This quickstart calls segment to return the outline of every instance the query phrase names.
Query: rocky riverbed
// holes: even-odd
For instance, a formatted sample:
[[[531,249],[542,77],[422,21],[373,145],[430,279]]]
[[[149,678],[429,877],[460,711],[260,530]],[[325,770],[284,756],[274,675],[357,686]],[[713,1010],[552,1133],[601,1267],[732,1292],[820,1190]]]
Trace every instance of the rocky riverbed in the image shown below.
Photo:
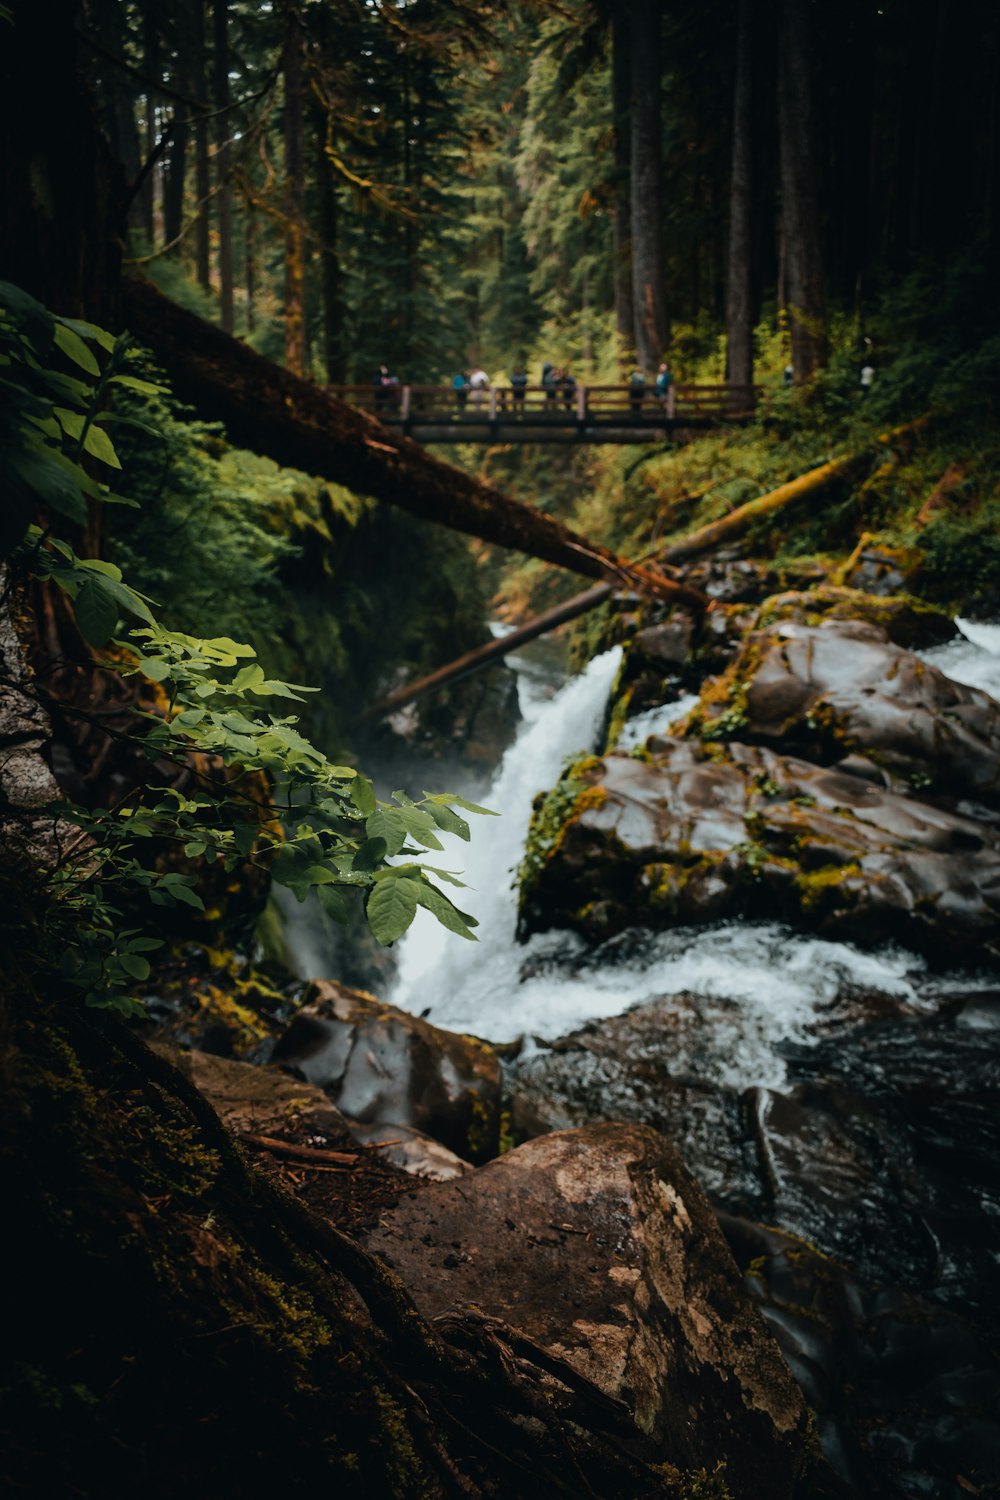
[[[274,1064],[225,1078],[194,1060],[194,1079],[242,1133],[301,1178],[322,1184],[323,1150],[387,1164],[372,1177],[373,1214],[355,1197],[315,1200],[336,1220],[344,1211],[432,1318],[477,1317],[519,1334],[566,1400],[576,1381],[596,1382],[631,1451],[722,1496],[995,1496],[1000,1457],[998,1337],[1000,998],[995,932],[1000,889],[997,667],[941,614],[911,600],[826,586],[761,598],[750,565],[738,569],[734,599],[698,625],[682,616],[620,613],[610,624],[621,645],[546,707],[547,687],[526,704],[526,730],[502,770],[491,799],[510,815],[488,858],[474,849],[466,866],[480,893],[483,942],[458,951],[419,931],[404,943],[394,998],[414,1013],[330,982],[310,987],[292,1016],[275,991],[263,1027],[236,1050]],[[175,993],[165,1011],[175,1040],[204,1043],[203,1011]],[[516,910],[507,874],[520,856],[529,797],[536,795]],[[268,1100],[245,1110],[254,1077],[270,1079]]]

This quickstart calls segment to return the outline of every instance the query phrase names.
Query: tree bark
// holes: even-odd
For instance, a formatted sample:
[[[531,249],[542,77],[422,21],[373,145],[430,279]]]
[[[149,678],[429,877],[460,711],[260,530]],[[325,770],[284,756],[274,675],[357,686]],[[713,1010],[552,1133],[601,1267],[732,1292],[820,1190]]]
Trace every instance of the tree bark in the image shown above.
[[[747,386],[753,383],[752,272],[751,53],[750,0],[739,0],[734,94],[726,314],[727,338],[727,375],[730,385]]]
[[[828,359],[824,265],[821,238],[816,156],[814,144],[814,116],[812,84],[810,75],[809,0],[782,0],[782,23],[779,71],[780,162],[788,312],[791,336],[793,377],[796,384],[808,380]]]
[[[123,285],[123,314],[130,332],[152,347],[168,372],[178,396],[194,404],[201,418],[222,420],[232,441],[283,464],[323,477],[478,538],[527,553],[589,577],[607,579],[694,607],[703,605],[702,595],[660,578],[638,564],[625,563],[603,547],[592,544],[551,517],[434,458],[413,441],[382,426],[375,419],[258,355],[254,350],[170,302],[150,284],[129,279]]]
[[[630,181],[631,153],[631,62],[627,10],[623,4],[614,4],[612,9],[612,97],[614,141],[613,287],[616,331],[624,342],[629,356],[634,354],[635,323],[632,283]]]
[[[218,269],[221,325],[228,334],[234,332],[234,292],[232,233],[232,196],[229,167],[229,143],[232,131],[231,115],[216,114],[215,130],[218,240]],[[228,0],[213,0],[213,94],[216,111],[224,109],[229,102]],[[252,313],[248,311],[248,327],[252,322]],[[248,286],[248,303],[253,297]]]
[[[324,114],[316,118],[316,174],[319,200],[320,272],[322,303],[324,359],[327,381],[333,384],[345,383],[346,377],[346,350],[343,333],[344,310],[342,289],[343,285],[338,248],[338,202],[332,167],[326,153],[328,123]]]
[[[210,178],[208,152],[208,125],[203,113],[199,113],[194,122],[195,195],[198,206],[198,217],[196,227],[196,279],[206,291],[210,286]],[[208,98],[205,15],[205,0],[194,0],[194,63],[195,97],[199,99]]]
[[[145,112],[143,148],[147,159],[152,156],[157,144],[157,108],[151,81],[159,78],[159,35],[154,16],[148,9],[143,15],[143,64],[146,77]],[[155,244],[156,217],[156,185],[159,175],[159,168],[155,168],[147,176],[139,193],[139,204],[141,216],[141,226],[149,248]]]
[[[297,17],[290,9],[287,16],[283,66],[284,85],[285,253],[285,363],[293,374],[304,377],[307,369],[305,310],[305,266],[303,126],[303,37]]]
[[[661,214],[662,155],[661,128],[661,10],[658,0],[631,0],[629,11],[631,72],[631,224],[635,343],[638,364],[648,373],[654,372],[664,353],[669,335],[665,296]]]

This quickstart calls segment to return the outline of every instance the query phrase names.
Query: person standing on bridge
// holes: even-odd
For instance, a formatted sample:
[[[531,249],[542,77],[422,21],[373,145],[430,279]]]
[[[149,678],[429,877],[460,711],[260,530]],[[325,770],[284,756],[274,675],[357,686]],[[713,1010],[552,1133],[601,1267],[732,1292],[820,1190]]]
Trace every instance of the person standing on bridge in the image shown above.
[[[635,368],[629,378],[629,401],[632,417],[640,417],[645,394],[646,380],[645,372],[638,368]]]
[[[469,383],[472,394],[473,405],[477,410],[482,407],[483,394],[489,387],[489,377],[481,366],[477,365],[470,375]]]
[[[522,365],[517,365],[509,377],[512,390],[513,409],[516,416],[523,416],[525,393],[528,382],[528,377]]]
[[[398,377],[392,374],[386,364],[381,364],[375,377],[374,383],[375,393],[375,405],[377,410],[382,411],[399,401],[399,395],[400,385]]]
[[[541,373],[541,384],[546,392],[546,401],[549,406],[555,401],[557,377],[555,369],[551,362],[545,361],[542,366]]]
[[[664,362],[660,364],[655,386],[656,391],[663,405],[665,416],[672,420],[675,413],[675,387],[673,374],[668,363]]]
[[[576,379],[568,369],[563,369],[560,373],[559,384],[563,392],[563,404],[566,411],[572,411],[574,398],[577,384]]]
[[[452,384],[459,413],[463,413],[466,405],[469,386],[469,370],[462,370],[453,377]]]

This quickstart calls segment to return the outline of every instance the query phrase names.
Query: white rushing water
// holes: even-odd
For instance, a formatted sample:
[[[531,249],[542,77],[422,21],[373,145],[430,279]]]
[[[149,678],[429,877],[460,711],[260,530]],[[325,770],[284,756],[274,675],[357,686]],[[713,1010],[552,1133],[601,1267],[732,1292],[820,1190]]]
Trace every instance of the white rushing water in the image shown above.
[[[922,1005],[916,984],[925,967],[918,957],[896,949],[867,952],[793,931],[778,923],[754,924],[737,922],[656,933],[629,933],[593,952],[569,932],[540,933],[524,945],[515,944],[516,898],[514,884],[535,793],[554,784],[566,756],[593,749],[620,657],[616,650],[594,660],[586,671],[546,701],[543,678],[519,676],[525,724],[482,801],[503,812],[502,820],[472,818],[473,844],[449,840],[449,867],[462,867],[472,889],[463,903],[480,918],[479,943],[465,943],[446,933],[423,912],[400,945],[398,982],[389,999],[406,1010],[426,1011],[434,1024],[504,1042],[522,1036],[547,1041],[651,998],[684,992],[695,997],[699,1023],[689,1032],[692,1057],[678,1057],[678,1067],[736,1087],[781,1085],[786,1068],[777,1049],[783,1040],[809,1041],[846,989],[876,989],[913,1006]],[[633,721],[623,746],[666,728],[693,705],[683,699]]]
[[[567,755],[593,751],[605,715],[608,696],[621,659],[620,647],[598,657],[547,702],[535,680],[518,676],[524,722],[516,743],[508,750],[482,803],[502,813],[498,819],[471,816],[472,841],[467,844],[446,834],[447,868],[460,869],[471,891],[453,893],[479,919],[478,943],[467,943],[446,932],[422,909],[399,947],[399,978],[390,1000],[405,1009],[419,1011],[430,1005],[433,1022],[452,1029],[472,1030],[499,1040],[496,1026],[513,997],[524,950],[515,945],[516,898],[513,883],[523,851],[534,795],[555,784]],[[440,855],[430,862],[446,864]]]
[[[959,618],[955,621],[962,634],[949,643],[920,653],[922,657],[955,681],[983,690],[1000,702],[1000,624],[974,622]]]
[[[566,931],[537,935],[524,945],[515,944],[516,894],[513,884],[536,791],[553,786],[566,756],[593,749],[621,655],[615,650],[593,661],[586,672],[552,695],[551,675],[514,656],[525,723],[482,801],[503,812],[502,820],[472,818],[473,844],[450,840],[450,867],[463,867],[471,888],[465,903],[480,919],[478,944],[465,943],[446,933],[423,912],[400,946],[400,971],[391,1001],[411,1011],[427,1011],[434,1024],[504,1042],[522,1036],[548,1040],[657,996],[693,995],[694,1022],[677,1033],[677,1073],[712,1078],[731,1087],[780,1086],[785,1076],[780,1043],[814,1041],[827,1021],[836,1022],[839,1000],[855,988],[880,991],[915,1009],[933,1005],[936,989],[979,987],[973,976],[943,976],[930,984],[922,959],[895,947],[866,952],[771,923],[734,922],[655,933],[630,932],[594,951]],[[954,679],[1000,696],[1000,626],[959,621],[960,638],[921,654]],[[618,747],[625,750],[680,719],[697,700],[687,697],[637,717],[627,725]]]

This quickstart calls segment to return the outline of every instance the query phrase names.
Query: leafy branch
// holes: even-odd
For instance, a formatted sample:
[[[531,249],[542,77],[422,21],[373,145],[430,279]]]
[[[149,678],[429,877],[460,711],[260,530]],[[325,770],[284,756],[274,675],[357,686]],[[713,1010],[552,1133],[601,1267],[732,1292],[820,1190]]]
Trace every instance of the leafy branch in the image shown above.
[[[155,396],[161,388],[132,374],[130,341],[79,321],[56,318],[21,290],[0,282],[0,435],[6,438],[0,471],[15,497],[14,517],[0,540],[10,552],[11,576],[50,580],[72,600],[78,628],[95,649],[114,643],[122,676],[141,676],[153,685],[153,706],[131,710],[133,729],[105,731],[140,748],[158,770],[111,808],[59,804],[52,815],[79,830],[47,872],[65,977],[81,988],[89,1004],[133,1012],[135,986],[150,977],[148,957],[162,942],[125,923],[139,895],[155,906],[205,909],[196,875],[176,864],[190,860],[230,872],[256,867],[304,901],[312,891],[330,916],[346,924],[352,891],[363,903],[375,939],[387,945],[399,939],[422,906],[451,931],[473,941],[476,919],[458,907],[435,880],[462,888],[457,873],[423,863],[427,851],[443,851],[440,833],[471,837],[465,814],[489,812],[454,793],[426,793],[417,801],[398,790],[385,802],[356,768],[332,762],[299,732],[295,714],[270,711],[263,700],[293,704],[315,689],[268,678],[251,647],[226,637],[199,637],[168,630],[155,617],[151,601],[130,587],[114,563],[82,556],[52,528],[60,522],[85,525],[89,503],[134,503],[88,473],[88,468],[121,469],[108,428],[125,419],[108,408],[117,387]],[[163,783],[163,761],[192,771],[193,792]]]

